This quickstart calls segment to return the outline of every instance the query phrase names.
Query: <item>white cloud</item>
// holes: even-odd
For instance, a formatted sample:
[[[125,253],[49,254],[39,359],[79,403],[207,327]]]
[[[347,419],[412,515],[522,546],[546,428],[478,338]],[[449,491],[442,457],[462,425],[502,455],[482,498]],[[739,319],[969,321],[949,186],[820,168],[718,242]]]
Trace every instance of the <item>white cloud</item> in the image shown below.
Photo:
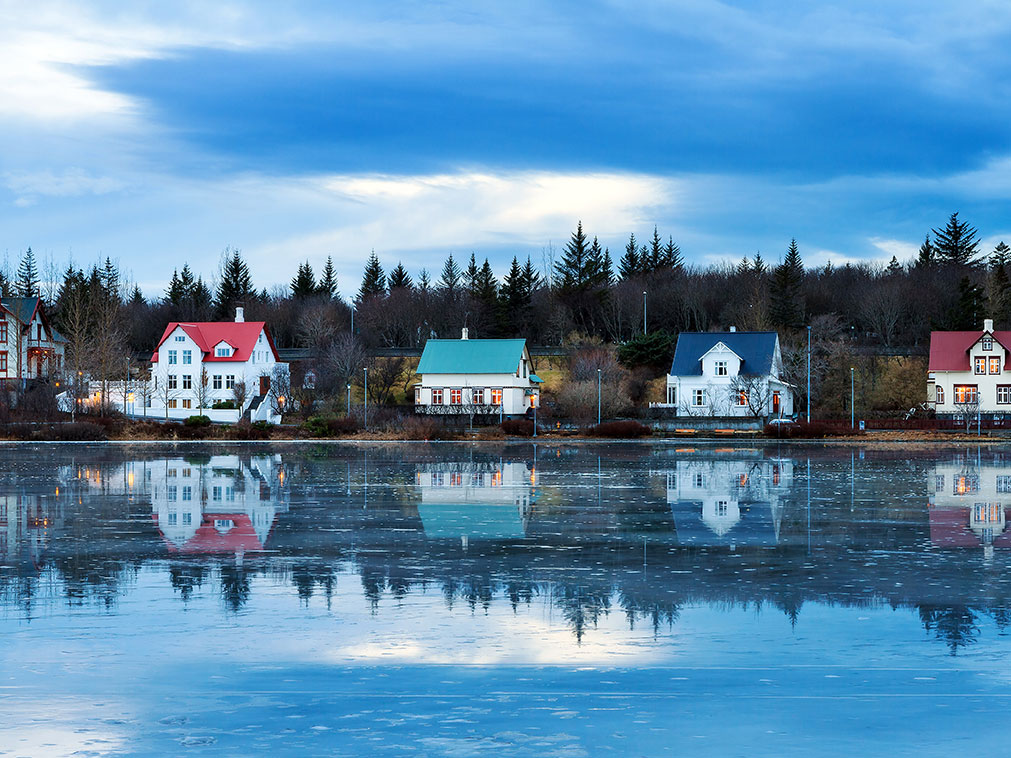
[[[883,254],[876,259],[888,263],[893,256],[900,262],[904,262],[914,258],[918,255],[920,244],[901,240],[872,237],[869,240],[871,245]]]
[[[21,207],[33,204],[39,196],[56,197],[74,197],[88,194],[103,195],[122,189],[125,185],[122,180],[106,176],[95,176],[80,168],[70,168],[61,172],[45,171],[33,173],[6,172],[3,176],[4,185],[16,195],[15,204]]]

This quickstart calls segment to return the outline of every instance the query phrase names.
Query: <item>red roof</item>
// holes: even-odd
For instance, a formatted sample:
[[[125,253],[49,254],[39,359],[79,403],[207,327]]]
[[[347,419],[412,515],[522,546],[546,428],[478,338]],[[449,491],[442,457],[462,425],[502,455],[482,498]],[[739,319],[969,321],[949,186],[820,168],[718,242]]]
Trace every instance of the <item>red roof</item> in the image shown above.
[[[202,522],[192,537],[183,546],[178,546],[166,539],[167,547],[170,552],[210,554],[262,551],[264,547],[257,535],[249,515],[244,513],[229,514],[225,513],[203,514]],[[234,526],[224,532],[220,531],[214,526],[215,520],[230,520]],[[157,514],[153,514],[155,524],[159,523]]]
[[[264,333],[276,361],[280,360],[277,351],[265,322],[245,322],[223,321],[221,322],[172,322],[168,324],[152,356],[152,362],[158,362],[158,350],[165,341],[177,328],[181,328],[198,346],[203,353],[203,362],[247,362],[261,332]],[[224,341],[235,349],[230,357],[216,357],[213,353],[215,346]]]
[[[970,509],[962,507],[930,507],[929,512],[930,536],[933,544],[943,548],[974,547],[981,547],[983,543],[978,535],[972,531],[969,521],[970,517]],[[1001,534],[994,537],[993,545],[1000,548],[1011,547],[1011,527]],[[1005,508],[1005,516],[1006,522],[1011,521],[1011,509]]]
[[[969,363],[969,349],[984,336],[984,331],[935,331],[931,333],[928,371],[970,371],[971,367]],[[1011,331],[996,331],[991,334],[997,342],[1007,349],[1011,342]]]

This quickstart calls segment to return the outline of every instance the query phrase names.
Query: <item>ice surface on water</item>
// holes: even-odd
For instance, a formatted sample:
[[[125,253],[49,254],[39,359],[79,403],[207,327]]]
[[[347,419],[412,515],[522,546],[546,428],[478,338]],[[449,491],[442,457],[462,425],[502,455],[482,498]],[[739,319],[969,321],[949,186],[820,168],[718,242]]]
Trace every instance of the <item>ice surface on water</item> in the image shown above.
[[[1005,753],[998,713],[1011,695],[1008,672],[1011,461],[1002,449],[769,446],[683,448],[673,445],[375,444],[0,446],[0,755],[164,755],[169,754],[590,756],[604,754],[754,755],[947,754],[967,747]]]

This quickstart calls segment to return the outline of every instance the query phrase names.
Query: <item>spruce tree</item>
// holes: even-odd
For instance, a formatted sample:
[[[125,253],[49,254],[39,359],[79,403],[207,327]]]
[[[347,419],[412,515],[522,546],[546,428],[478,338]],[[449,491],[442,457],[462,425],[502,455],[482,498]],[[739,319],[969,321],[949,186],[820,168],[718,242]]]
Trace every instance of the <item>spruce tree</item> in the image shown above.
[[[901,265],[898,261],[896,256],[893,256],[887,267],[886,272],[887,275],[892,276],[897,275],[902,273],[903,269]]]
[[[494,307],[497,300],[498,292],[498,284],[487,257],[478,272],[474,294],[475,298],[480,302],[490,308]]]
[[[10,297],[12,293],[10,283],[6,275],[3,270],[0,270],[0,296],[5,297]]]
[[[478,281],[480,270],[477,263],[475,254],[472,252],[468,265],[463,275],[464,284],[468,292],[472,297],[476,297],[476,293],[478,288]]]
[[[597,238],[595,236],[590,246],[585,268],[583,274],[583,278],[587,286],[595,288],[608,285],[608,276],[605,270],[605,258],[604,251],[601,247]]]
[[[389,276],[389,288],[391,291],[397,288],[408,290],[413,289],[413,280],[401,262],[398,262],[397,266],[392,270]]]
[[[561,292],[571,292],[583,287],[586,283],[587,265],[590,254],[588,242],[580,220],[576,229],[572,234],[563,252],[561,260],[555,264],[555,285]]]
[[[601,275],[602,284],[606,287],[610,287],[614,284],[615,280],[612,260],[608,248],[605,248],[604,253],[602,270]]]
[[[990,317],[995,321],[999,329],[1009,324],[1008,318],[1011,310],[1011,283],[1008,276],[1006,265],[998,264],[991,269],[989,280],[989,293],[988,304]]]
[[[664,265],[672,270],[679,271],[683,270],[684,266],[683,257],[679,246],[674,243],[670,236],[668,242],[664,249]]]
[[[963,276],[958,285],[958,296],[954,307],[948,318],[948,330],[976,330],[982,326],[982,304],[983,294],[979,287],[973,284],[967,276]]]
[[[500,327],[500,332],[504,334],[516,334],[521,330],[525,320],[525,315],[530,303],[530,293],[526,280],[523,267],[519,264],[518,259],[514,256],[509,271],[503,280],[499,295],[501,320]]]
[[[241,303],[249,303],[257,300],[259,296],[253,286],[251,276],[247,265],[242,258],[238,249],[232,251],[231,256],[227,255],[222,265],[215,303],[219,317],[226,320],[234,315],[234,308]]]
[[[331,300],[338,295],[338,285],[337,278],[332,256],[328,256],[326,263],[322,271],[318,285],[318,294],[319,294]]]
[[[792,239],[783,262],[774,270],[770,291],[770,318],[775,325],[787,328],[798,328],[803,325],[804,309],[801,290],[804,274],[803,265],[796,240]]]
[[[308,260],[298,266],[296,275],[291,281],[290,286],[293,299],[303,299],[311,297],[317,294],[317,285],[312,267]]]
[[[422,268],[419,274],[419,278],[417,288],[420,292],[427,293],[431,290],[432,287],[430,275],[427,268]]]
[[[938,260],[942,263],[952,265],[971,265],[975,263],[975,257],[978,253],[979,242],[977,230],[966,222],[959,222],[957,211],[950,216],[947,225],[942,229],[933,229],[934,237],[934,246]]]
[[[1011,265],[1011,249],[1002,239],[995,247],[989,257],[988,264],[992,268]]]
[[[658,233],[658,229],[655,225],[653,237],[650,243],[649,258],[649,268],[650,272],[654,272],[664,266],[664,260],[663,245]]]
[[[146,305],[146,301],[141,290],[138,285],[135,284],[131,296],[131,304],[135,306],[142,306]]]
[[[751,271],[757,275],[765,274],[767,270],[767,266],[759,251],[757,251],[752,261]]]
[[[174,269],[169,285],[165,293],[164,302],[178,307],[182,302],[185,292],[177,270]]]
[[[20,262],[17,273],[14,289],[15,296],[29,298],[39,296],[39,274],[34,254],[30,246],[28,247]]]
[[[624,254],[619,262],[619,275],[622,280],[627,280],[636,276],[639,274],[640,264],[636,240],[633,232],[626,246]]]
[[[919,249],[917,259],[915,264],[917,268],[929,268],[936,264],[937,260],[936,251],[932,243],[928,234]]]
[[[210,287],[203,281],[202,277],[198,277],[193,286],[191,294],[189,298],[195,309],[206,312],[212,302],[213,296]]]
[[[455,299],[459,291],[461,284],[461,273],[458,265],[451,253],[445,261],[438,287],[443,290],[449,299]]]
[[[120,292],[120,273],[118,267],[113,263],[109,257],[106,258],[101,271],[102,284],[107,297],[117,302],[121,301]]]
[[[528,298],[532,297],[533,293],[541,286],[541,275],[535,268],[532,263],[531,259],[529,255],[523,268],[523,279],[526,295]]]
[[[386,291],[386,278],[379,260],[374,250],[373,250],[368,260],[364,271],[362,283],[358,295],[358,302],[363,303],[370,298],[384,295]]]

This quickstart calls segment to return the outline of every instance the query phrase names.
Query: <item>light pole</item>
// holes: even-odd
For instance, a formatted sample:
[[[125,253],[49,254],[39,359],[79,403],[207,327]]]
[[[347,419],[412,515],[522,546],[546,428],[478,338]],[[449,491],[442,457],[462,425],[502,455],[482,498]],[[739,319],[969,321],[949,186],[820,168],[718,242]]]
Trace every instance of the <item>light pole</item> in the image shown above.
[[[537,437],[537,402],[539,399],[539,394],[534,396],[533,415],[533,437]]]
[[[645,336],[647,333],[647,292],[643,290],[643,335]]]
[[[347,416],[350,417],[350,413],[351,391],[351,386],[349,382],[347,385]]]
[[[598,376],[597,379],[597,393],[598,397],[597,410],[597,424],[599,428],[601,421],[601,369],[598,368],[597,371]]]
[[[367,432],[367,405],[368,401],[367,392],[367,367],[363,369],[364,373],[364,387],[363,410],[363,426]]]
[[[807,422],[811,424],[811,327],[810,324],[807,328],[808,339],[807,362]]]
[[[855,428],[855,419],[854,396],[854,369],[852,366],[850,370],[851,374],[851,430]]]
[[[350,327],[351,335],[354,336],[354,321],[355,307],[352,302],[350,309],[350,317],[351,315]]]

